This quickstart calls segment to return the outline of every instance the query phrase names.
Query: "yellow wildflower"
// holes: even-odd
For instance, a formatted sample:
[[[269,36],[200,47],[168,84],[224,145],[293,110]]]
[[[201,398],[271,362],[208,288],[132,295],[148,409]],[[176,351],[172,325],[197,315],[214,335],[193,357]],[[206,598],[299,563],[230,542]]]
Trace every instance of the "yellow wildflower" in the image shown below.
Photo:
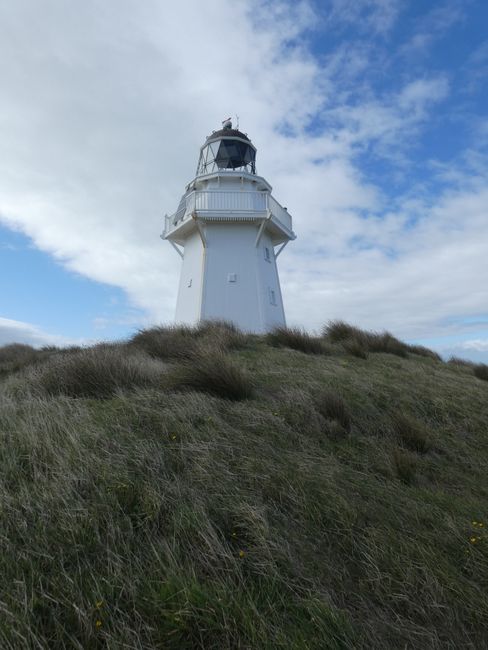
[[[240,558],[244,558],[245,556],[245,552],[242,550],[239,551],[239,556]]]
[[[102,621],[100,620],[96,620],[96,624],[95,622],[96,628],[100,628],[102,625]]]

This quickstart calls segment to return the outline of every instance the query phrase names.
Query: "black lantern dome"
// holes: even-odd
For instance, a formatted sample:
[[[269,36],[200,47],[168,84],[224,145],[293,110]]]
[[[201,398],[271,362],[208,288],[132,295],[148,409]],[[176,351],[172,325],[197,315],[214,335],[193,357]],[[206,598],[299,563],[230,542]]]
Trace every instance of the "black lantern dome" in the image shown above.
[[[237,129],[232,129],[232,124],[230,120],[226,120],[222,129],[213,133],[207,137],[205,144],[201,148],[200,156],[197,169],[197,175],[207,174],[212,172],[225,170],[232,171],[243,171],[254,174],[256,173],[255,165],[256,149],[252,144],[248,136]]]

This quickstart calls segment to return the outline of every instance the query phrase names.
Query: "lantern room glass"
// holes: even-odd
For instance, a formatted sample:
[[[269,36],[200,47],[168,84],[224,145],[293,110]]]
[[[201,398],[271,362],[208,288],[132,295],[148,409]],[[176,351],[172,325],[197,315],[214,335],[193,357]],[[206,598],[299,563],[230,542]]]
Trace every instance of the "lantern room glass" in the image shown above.
[[[197,175],[207,174],[217,171],[228,170],[235,171],[239,170],[254,174],[256,173],[255,163],[256,151],[254,147],[248,142],[235,138],[223,138],[215,141],[210,142],[202,148],[197,169]]]

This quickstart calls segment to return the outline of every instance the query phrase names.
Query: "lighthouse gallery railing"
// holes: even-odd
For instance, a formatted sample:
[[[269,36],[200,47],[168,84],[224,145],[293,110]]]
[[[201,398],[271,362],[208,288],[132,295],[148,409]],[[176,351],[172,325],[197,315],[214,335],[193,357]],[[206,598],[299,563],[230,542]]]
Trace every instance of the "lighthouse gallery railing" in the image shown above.
[[[236,213],[252,214],[262,212],[270,213],[288,230],[292,231],[292,222],[290,214],[268,193],[252,191],[193,191],[186,196],[177,212],[170,216],[165,216],[164,234],[170,231],[174,226],[190,217],[194,212],[201,213],[214,213],[225,212],[229,214]]]

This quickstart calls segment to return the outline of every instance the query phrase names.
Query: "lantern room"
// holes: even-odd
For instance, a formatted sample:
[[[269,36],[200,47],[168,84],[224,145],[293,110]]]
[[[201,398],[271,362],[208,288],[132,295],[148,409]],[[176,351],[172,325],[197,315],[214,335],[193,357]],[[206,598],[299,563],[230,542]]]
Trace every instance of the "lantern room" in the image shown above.
[[[221,130],[214,132],[206,139],[205,144],[201,147],[199,160],[196,173],[197,176],[212,173],[218,171],[244,171],[252,174],[256,174],[255,162],[256,156],[256,149],[252,144],[248,136],[237,129],[232,129],[232,123],[230,119],[225,121]]]

